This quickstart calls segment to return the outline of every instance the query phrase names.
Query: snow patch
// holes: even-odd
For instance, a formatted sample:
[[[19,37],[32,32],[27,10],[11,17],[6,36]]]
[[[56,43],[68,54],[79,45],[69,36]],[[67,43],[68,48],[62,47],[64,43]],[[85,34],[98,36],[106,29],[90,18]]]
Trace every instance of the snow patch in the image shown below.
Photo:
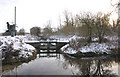
[[[80,52],[84,53],[88,52],[101,53],[105,53],[110,54],[112,48],[115,48],[115,46],[106,44],[107,43],[100,43],[102,44],[96,43],[91,43],[90,45],[84,46],[80,48],[79,49]]]
[[[30,45],[25,43],[22,37],[22,40],[21,37],[16,37],[18,36],[14,37],[6,36],[2,36],[1,35],[0,40],[3,44],[0,46],[0,50],[2,50],[0,52],[4,53],[7,52],[12,52],[21,51],[19,53],[19,57],[20,57],[29,58],[27,57],[32,56],[32,53],[36,51],[34,47]]]
[[[64,46],[60,49],[65,53],[74,54],[78,52],[78,51],[75,50],[68,45],[70,44],[68,44]]]
[[[117,45],[114,45],[115,42],[110,43],[112,42],[104,43],[98,43],[96,42],[85,45],[87,46],[82,46],[77,49],[76,49],[72,47],[76,47],[78,42],[77,39],[81,39],[77,37],[79,36],[74,35],[74,36],[69,39],[69,44],[66,45],[61,48],[61,50],[65,53],[74,54],[78,52],[78,51],[83,53],[92,52],[97,53],[95,54],[99,54],[102,53],[100,54],[106,53],[107,54],[111,54],[112,51],[110,50],[113,49],[117,48]],[[111,40],[116,40],[119,38],[113,37],[111,38],[109,38]],[[94,38],[91,40],[97,41],[98,39],[99,38]],[[109,37],[104,37],[106,38],[109,39],[107,38]]]

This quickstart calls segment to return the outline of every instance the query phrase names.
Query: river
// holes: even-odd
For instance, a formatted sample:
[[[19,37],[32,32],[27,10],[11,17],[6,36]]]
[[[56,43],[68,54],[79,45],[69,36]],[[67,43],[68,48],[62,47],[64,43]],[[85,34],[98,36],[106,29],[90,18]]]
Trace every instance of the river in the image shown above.
[[[80,58],[76,58],[66,55],[59,53],[38,53],[37,56],[37,58],[27,63],[24,63],[12,65],[3,66],[3,70],[4,69],[2,74],[5,75],[118,75],[118,66],[119,62],[115,59],[117,58],[108,57],[110,56],[104,57],[105,56],[98,57]],[[40,51],[39,49],[38,52]]]

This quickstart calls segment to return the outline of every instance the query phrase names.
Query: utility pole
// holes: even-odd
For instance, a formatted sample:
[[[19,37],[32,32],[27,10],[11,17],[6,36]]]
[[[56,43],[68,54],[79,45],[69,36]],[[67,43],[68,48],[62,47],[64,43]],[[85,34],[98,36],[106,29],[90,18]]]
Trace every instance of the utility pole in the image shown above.
[[[119,0],[118,5],[118,18],[120,18],[120,0]]]
[[[15,28],[16,26],[16,5],[15,7],[15,17],[14,15],[15,19],[14,18]]]
[[[119,24],[118,27],[118,61],[120,61],[119,57],[120,53],[119,49],[120,51],[120,23],[117,24]],[[120,0],[118,2],[118,21],[120,21]],[[120,65],[118,65],[118,76],[120,76]]]
[[[16,34],[16,5],[15,8],[15,16],[13,17],[15,17],[14,21],[15,27],[15,36]]]
[[[11,34],[11,37],[14,37],[16,34],[16,7],[15,5],[15,9],[14,12],[15,10],[14,20],[14,24],[13,25],[9,25],[11,26],[10,30]]]

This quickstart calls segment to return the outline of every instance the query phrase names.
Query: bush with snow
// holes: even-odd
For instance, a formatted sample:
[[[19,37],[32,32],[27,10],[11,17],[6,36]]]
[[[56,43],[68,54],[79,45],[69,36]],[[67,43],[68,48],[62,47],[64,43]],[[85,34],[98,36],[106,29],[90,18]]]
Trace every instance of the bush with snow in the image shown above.
[[[77,51],[76,51],[78,46],[78,42],[77,39],[78,41],[78,36],[75,35],[69,39],[69,44],[66,45],[61,48],[62,51],[66,53],[73,54],[77,53]]]
[[[77,53],[77,51],[71,47],[70,46],[69,44],[66,45],[61,48],[61,49],[64,53],[73,54]]]
[[[111,54],[112,53],[112,49],[118,48],[116,47],[118,46],[113,44],[117,44],[113,41],[114,42],[100,43],[95,42],[87,44],[85,41],[85,38],[78,38],[78,36],[74,36],[70,38],[69,42],[70,43],[66,45],[61,48],[61,50],[65,53],[72,54],[76,54],[77,52],[86,53],[92,52],[93,53],[98,54],[102,54],[106,53],[107,54]],[[94,40],[98,40],[96,39],[94,38]]]
[[[13,55],[17,54],[15,55],[19,57],[19,58],[23,57],[21,58],[30,58],[28,57],[33,56],[33,52],[35,52],[36,51],[34,47],[28,44],[24,43],[25,42],[21,39],[17,37],[13,37],[8,36],[4,37],[0,37],[0,40],[2,43],[0,47],[0,52],[2,52],[3,57],[7,57],[6,53],[15,53]]]
[[[78,47],[78,43],[77,39],[78,39],[76,35],[75,35],[69,39],[69,46],[75,49],[76,49],[77,45]]]
[[[79,51],[83,53],[92,52],[99,54],[100,53],[101,54],[106,53],[107,54],[111,54],[111,49],[114,49],[115,47],[115,46],[105,43],[100,43],[102,44],[98,43],[91,43],[88,45],[84,46],[80,48],[79,47]]]

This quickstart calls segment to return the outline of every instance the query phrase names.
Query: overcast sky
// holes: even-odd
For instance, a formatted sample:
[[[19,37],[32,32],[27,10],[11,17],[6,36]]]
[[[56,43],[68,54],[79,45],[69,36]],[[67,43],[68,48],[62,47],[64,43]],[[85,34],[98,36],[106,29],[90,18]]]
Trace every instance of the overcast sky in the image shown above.
[[[18,28],[17,29],[23,28],[28,32],[30,31],[28,30],[34,26],[44,27],[44,26],[47,22],[47,21],[51,20],[52,24],[52,27],[57,27],[57,26],[59,22],[59,17],[60,15],[62,19],[63,17],[63,12],[66,10],[73,13],[74,14],[79,13],[85,11],[90,11],[95,13],[96,12],[100,12],[100,11],[105,13],[109,12],[113,10],[113,8],[110,3],[110,0],[0,0],[0,32],[5,32],[6,28],[7,30],[6,23],[6,22],[10,22],[10,25],[13,21],[14,23],[14,8],[16,5],[17,11],[17,24]],[[113,4],[117,2],[117,0],[114,0]]]

